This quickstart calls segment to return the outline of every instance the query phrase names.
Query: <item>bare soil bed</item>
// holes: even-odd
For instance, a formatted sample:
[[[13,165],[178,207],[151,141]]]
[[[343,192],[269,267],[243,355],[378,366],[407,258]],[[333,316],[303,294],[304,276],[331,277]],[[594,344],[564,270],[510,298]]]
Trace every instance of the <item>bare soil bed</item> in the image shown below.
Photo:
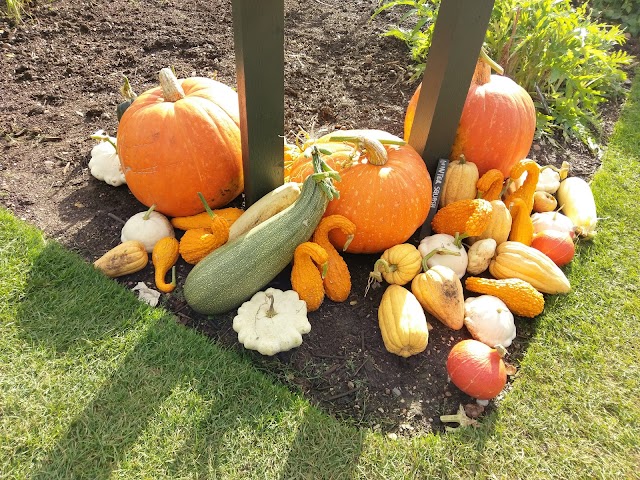
[[[25,22],[18,26],[0,17],[0,204],[91,262],[118,243],[123,220],[145,209],[124,186],[114,188],[92,177],[87,166],[94,141],[88,137],[100,128],[114,135],[117,128],[115,107],[121,100],[119,89],[125,74],[138,93],[156,85],[159,69],[172,65],[179,76],[212,76],[231,86],[236,87],[231,2],[218,0],[182,2],[176,0],[148,1],[114,0],[110,2],[57,0],[32,2]],[[456,412],[459,404],[474,403],[447,380],[445,361],[452,344],[469,336],[464,329],[455,333],[433,319],[427,352],[404,360],[385,351],[377,323],[377,309],[383,288],[372,289],[365,298],[364,291],[375,256],[347,255],[354,285],[349,300],[339,304],[326,300],[320,309],[310,315],[312,330],[301,347],[270,359],[244,350],[258,368],[308,397],[312,402],[332,415],[386,432],[407,436],[444,429],[438,415]],[[404,110],[417,83],[411,79],[407,48],[398,41],[380,36],[393,20],[387,13],[369,21],[378,0],[286,0],[285,35],[285,131],[289,136],[301,129],[324,132],[342,128],[377,128],[401,136]],[[179,290],[162,297],[162,303],[178,320],[228,347],[243,351],[230,324],[235,312],[209,319],[196,314],[187,307]],[[530,156],[543,164],[558,164],[570,157],[574,175],[591,177],[600,160],[578,144],[553,147],[535,144]],[[535,329],[535,321],[517,319],[518,337],[511,348],[509,362],[516,365]],[[142,280],[153,287],[152,270],[149,266],[142,271],[116,280],[129,289]],[[617,117],[619,105],[611,103],[605,112],[604,135]],[[278,288],[290,289],[287,270],[271,283]],[[191,267],[180,260],[178,265],[179,285]],[[242,195],[233,204],[242,205]]]

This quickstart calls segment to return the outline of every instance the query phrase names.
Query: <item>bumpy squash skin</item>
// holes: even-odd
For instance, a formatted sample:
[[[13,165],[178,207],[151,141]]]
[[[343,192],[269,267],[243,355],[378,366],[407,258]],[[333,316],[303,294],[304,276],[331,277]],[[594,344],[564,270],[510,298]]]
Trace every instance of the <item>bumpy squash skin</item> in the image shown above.
[[[510,202],[509,207],[512,218],[512,225],[508,240],[519,242],[524,244],[530,247],[533,237],[534,229],[528,208],[524,201],[520,198],[515,198]]]
[[[411,292],[399,285],[390,285],[384,293],[378,311],[378,318],[384,344],[387,351],[405,358],[420,353],[426,349],[429,336],[426,317],[419,302]]]
[[[465,286],[467,290],[482,294],[495,296],[504,302],[513,314],[520,316],[532,318],[540,314],[544,309],[544,296],[530,284],[523,280],[517,278],[497,279],[492,279],[476,277],[467,277],[465,281]]]
[[[305,301],[307,306],[307,311],[314,311],[318,309],[324,300],[325,294],[323,283],[322,275],[316,264],[323,269],[326,266],[329,259],[327,252],[319,244],[312,242],[304,242],[297,247],[294,252],[294,257],[290,280],[293,290],[297,292],[301,300]]]
[[[175,217],[170,220],[173,227],[184,231],[196,228],[202,228],[209,229],[211,225],[211,217],[207,211],[195,215],[182,217]],[[221,209],[213,210],[214,214],[227,220],[229,227],[244,213],[244,210],[234,207],[229,207]]]
[[[186,278],[183,289],[186,301],[196,312],[209,315],[221,314],[236,308],[244,301],[263,288],[291,262],[296,247],[310,238],[325,212],[329,199],[313,176],[309,176],[304,182],[300,196],[292,205],[241,236],[215,250],[195,266]]]
[[[452,203],[438,210],[433,219],[431,224],[433,229],[436,233],[445,233],[453,236],[464,233],[470,236],[479,236],[487,227],[491,219],[492,211],[492,207],[491,203],[483,199],[473,199],[471,200],[460,200]]]
[[[327,253],[329,258],[327,271],[323,281],[325,293],[330,300],[337,302],[342,302],[347,299],[351,291],[351,276],[347,265],[345,261],[333,245],[329,239],[329,232],[337,227],[350,238],[354,237],[356,229],[355,224],[343,216],[337,214],[324,217],[313,234],[313,241],[323,247]]]

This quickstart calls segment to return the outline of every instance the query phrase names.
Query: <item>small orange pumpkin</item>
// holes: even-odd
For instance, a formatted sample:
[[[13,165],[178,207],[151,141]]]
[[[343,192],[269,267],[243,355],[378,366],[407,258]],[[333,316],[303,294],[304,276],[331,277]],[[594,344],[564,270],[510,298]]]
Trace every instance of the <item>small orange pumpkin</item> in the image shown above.
[[[502,70],[483,53],[477,64],[465,102],[450,158],[457,159],[462,154],[477,166],[480,176],[492,169],[499,169],[505,177],[509,176],[511,168],[518,161],[526,157],[532,145],[536,124],[535,106],[528,92],[508,77],[500,75],[491,75],[491,67]],[[409,137],[421,88],[420,84],[408,104],[405,119],[405,140]]]
[[[156,205],[156,210],[170,217],[194,215],[204,210],[195,192],[202,191],[213,209],[230,203],[243,189],[243,176],[238,101],[237,93],[228,86],[208,78],[194,77],[178,81],[169,68],[160,71],[160,86],[149,90],[138,96],[124,113],[119,124],[117,137],[118,153],[128,186],[135,197],[146,206]]]
[[[324,153],[323,157],[329,166],[339,172],[341,179],[339,186],[340,196],[329,203],[325,216],[341,215],[351,220],[355,225],[358,233],[345,251],[352,253],[378,253],[398,244],[405,243],[425,221],[431,204],[432,190],[431,178],[421,156],[401,139],[386,132],[375,130],[345,130],[326,135],[312,143]],[[306,148],[292,164],[290,181],[302,182],[312,171],[310,148]],[[342,248],[349,236],[338,229],[330,231],[330,240],[336,248]]]

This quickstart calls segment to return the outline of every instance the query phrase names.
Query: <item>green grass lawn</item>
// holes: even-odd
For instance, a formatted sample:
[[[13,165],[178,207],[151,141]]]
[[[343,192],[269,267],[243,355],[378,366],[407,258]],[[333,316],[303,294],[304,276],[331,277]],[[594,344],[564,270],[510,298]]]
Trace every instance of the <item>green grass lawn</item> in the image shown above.
[[[601,221],[598,236],[591,242],[580,242],[578,253],[567,272],[574,290],[566,296],[548,297],[546,312],[535,319],[534,333],[518,374],[495,413],[483,419],[480,428],[411,439],[393,439],[335,420],[254,369],[248,361],[175,322],[168,312],[140,304],[132,293],[96,272],[78,256],[43,238],[41,233],[0,209],[0,479],[97,479],[228,478],[293,479],[384,478],[625,479],[640,478],[640,349],[634,342],[640,337],[639,246],[635,231],[640,225],[637,203],[640,196],[640,78],[639,74],[593,185]]]

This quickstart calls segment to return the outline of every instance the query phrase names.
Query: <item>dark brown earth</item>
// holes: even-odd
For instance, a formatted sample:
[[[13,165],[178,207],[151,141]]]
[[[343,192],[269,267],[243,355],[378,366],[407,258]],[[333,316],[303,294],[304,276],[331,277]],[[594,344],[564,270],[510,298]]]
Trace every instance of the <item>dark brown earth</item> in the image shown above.
[[[24,23],[18,26],[0,17],[0,150],[0,204],[91,262],[118,243],[123,220],[146,208],[131,195],[126,186],[114,188],[92,177],[87,167],[94,141],[88,137],[100,128],[114,135],[117,127],[115,107],[121,100],[119,89],[125,74],[139,93],[155,85],[159,69],[172,65],[179,76],[212,76],[235,88],[235,66],[230,2],[217,0],[182,2],[176,0],[148,1],[114,0],[110,2],[58,0],[32,3]],[[377,323],[377,308],[383,288],[373,289],[363,296],[374,256],[346,256],[353,278],[352,295],[341,305],[327,300],[318,311],[310,314],[312,329],[299,349],[270,358],[242,350],[230,325],[234,312],[210,319],[193,313],[184,302],[180,289],[162,297],[162,305],[174,312],[177,320],[250,357],[257,368],[303,394],[329,414],[386,432],[404,435],[443,430],[438,415],[454,413],[460,405],[474,402],[448,382],[445,361],[452,344],[469,336],[465,330],[453,332],[432,318],[428,350],[406,360],[385,351]],[[401,136],[404,109],[414,89],[406,46],[380,35],[393,20],[387,13],[369,21],[378,0],[285,0],[286,130],[290,136],[302,127],[313,131],[343,128],[377,128]],[[550,146],[536,142],[530,156],[544,164],[571,160],[573,174],[590,178],[601,161],[581,145]],[[510,350],[509,362],[517,365],[535,328],[535,321],[517,319],[518,336]],[[153,287],[152,268],[116,280],[129,289],[141,280]],[[611,102],[604,110],[603,141],[618,115],[619,105]],[[277,288],[290,289],[287,270],[271,284]],[[180,261],[178,265],[179,281],[184,280],[190,266]],[[241,197],[233,204],[242,205]]]

